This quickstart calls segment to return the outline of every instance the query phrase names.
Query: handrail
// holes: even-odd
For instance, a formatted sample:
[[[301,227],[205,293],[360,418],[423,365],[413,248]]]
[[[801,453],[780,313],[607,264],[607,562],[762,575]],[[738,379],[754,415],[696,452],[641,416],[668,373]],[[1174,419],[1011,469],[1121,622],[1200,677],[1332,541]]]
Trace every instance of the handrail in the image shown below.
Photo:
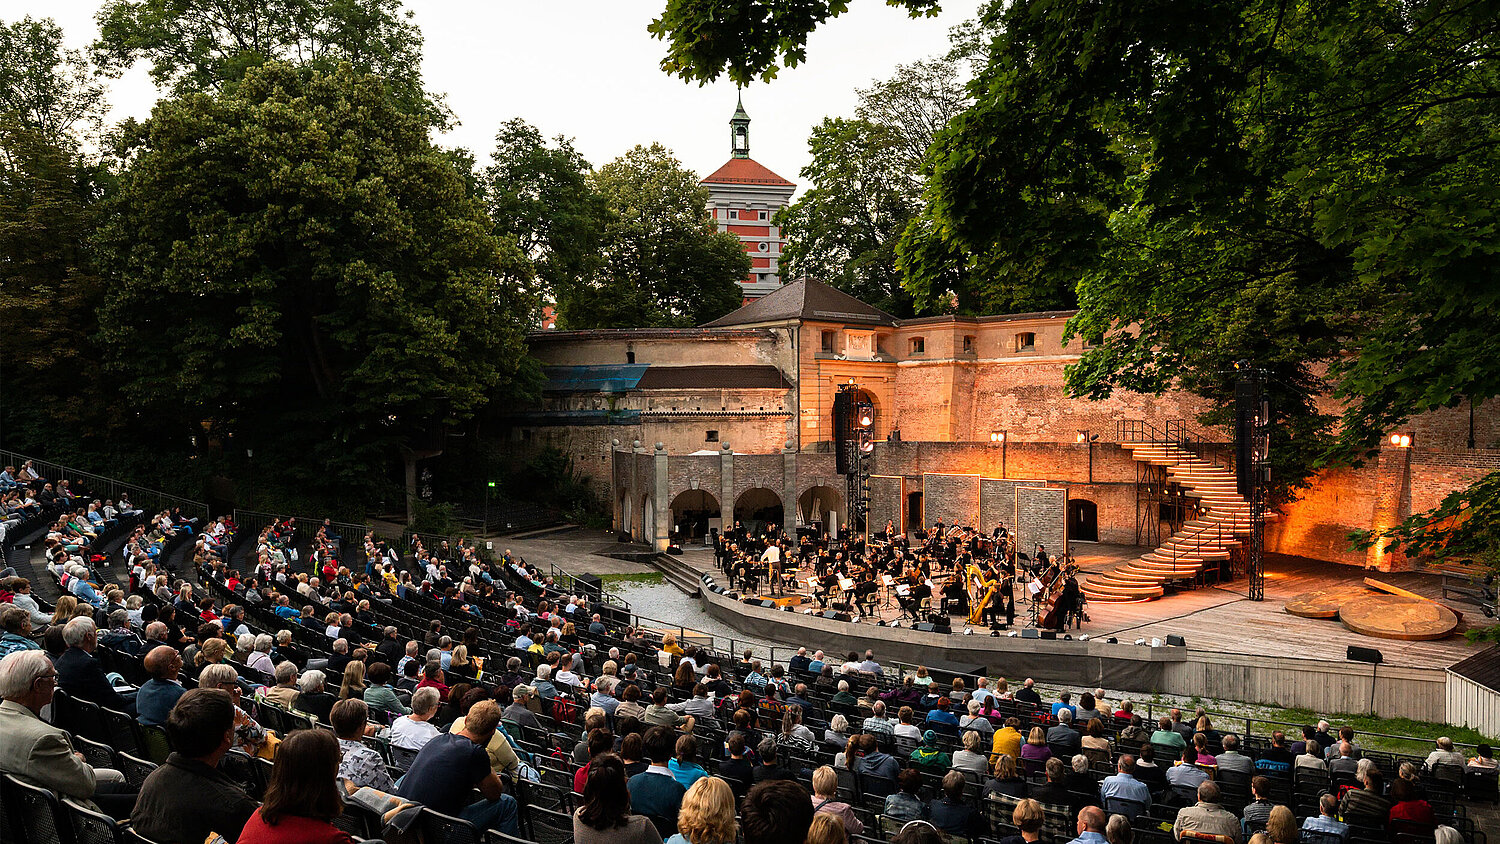
[[[151,511],[180,508],[185,516],[209,519],[209,508],[206,503],[126,482],[12,451],[0,450],[0,465],[13,465],[18,467],[27,461],[31,461],[38,474],[53,482],[64,479],[86,481],[92,496],[102,499],[117,500],[121,492],[127,493],[132,499],[132,503],[136,508]]]
[[[1194,458],[1206,461],[1215,466],[1232,467],[1232,451],[1230,442],[1217,436],[1212,436],[1190,426],[1183,420],[1165,420],[1160,426],[1143,419],[1124,419],[1116,422],[1116,437],[1119,442],[1147,443],[1176,446]],[[1173,461],[1171,465],[1186,461]]]

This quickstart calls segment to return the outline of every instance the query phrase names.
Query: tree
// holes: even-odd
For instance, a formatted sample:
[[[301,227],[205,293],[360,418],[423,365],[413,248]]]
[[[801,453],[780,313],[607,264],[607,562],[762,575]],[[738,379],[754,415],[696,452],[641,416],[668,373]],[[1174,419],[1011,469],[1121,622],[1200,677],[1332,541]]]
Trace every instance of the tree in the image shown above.
[[[706,83],[726,73],[741,87],[759,78],[767,81],[775,77],[779,65],[795,68],[805,57],[806,37],[821,24],[848,11],[848,0],[739,0],[730,4],[713,0],[669,0],[663,14],[648,26],[649,33],[668,42],[668,55],[660,62],[663,70],[684,79]],[[913,17],[937,15],[940,0],[886,0],[887,5],[905,7]]]
[[[697,325],[719,317],[741,304],[739,281],[747,276],[751,263],[737,236],[718,232],[707,212],[708,194],[692,172],[685,170],[665,147],[653,143],[650,147],[638,146],[590,174],[589,184],[604,200],[610,213],[603,233],[601,259],[596,272],[576,283],[557,288],[559,326],[570,329]]]
[[[446,117],[446,109],[424,93],[420,75],[422,36],[399,0],[107,0],[96,16],[101,32],[94,46],[95,61],[115,74],[142,60],[150,61],[152,80],[179,93],[215,90],[242,77],[246,70],[268,61],[279,60],[331,70],[341,62],[384,79],[404,106],[440,119]]]
[[[574,289],[597,272],[602,260],[602,240],[611,215],[604,199],[589,184],[590,165],[573,147],[569,139],[559,136],[550,148],[536,128],[517,118],[504,124],[498,132],[491,165],[485,170],[483,179],[488,207],[498,235],[515,239],[523,253],[531,259],[543,289],[555,296],[557,290]]]
[[[921,167],[935,133],[964,108],[965,98],[955,61],[933,60],[898,67],[895,76],[858,92],[860,100],[856,119],[828,118],[814,130],[808,141],[813,160],[800,173],[812,186],[778,218],[787,239],[786,261],[789,275],[814,277],[902,318],[919,312],[911,296],[901,285],[902,277],[896,266],[895,245],[917,210],[925,181]],[[939,311],[944,308],[932,301],[924,310]]]
[[[257,452],[257,462],[280,466],[286,487],[371,501],[398,453],[411,474],[415,457],[440,451],[444,429],[464,422],[507,389],[525,354],[522,329],[535,307],[525,262],[511,243],[496,238],[482,204],[471,197],[450,155],[430,144],[427,121],[410,113],[380,80],[343,65],[329,73],[272,62],[248,70],[240,83],[216,94],[191,93],[163,102],[129,140],[129,163],[98,240],[116,279],[100,316],[102,335],[128,401],[167,430],[234,441]]]
[[[104,92],[82,52],[62,48],[62,29],[51,19],[36,20],[28,16],[12,24],[0,24],[0,77],[0,113],[11,126],[31,130],[40,138],[69,148],[83,136],[92,136],[100,126],[104,105]]]

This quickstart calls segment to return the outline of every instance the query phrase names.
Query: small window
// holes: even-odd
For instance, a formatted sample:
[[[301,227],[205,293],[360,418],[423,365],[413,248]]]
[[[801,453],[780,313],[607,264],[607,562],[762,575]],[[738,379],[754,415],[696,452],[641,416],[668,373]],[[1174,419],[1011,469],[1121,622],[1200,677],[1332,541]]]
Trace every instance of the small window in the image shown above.
[[[821,332],[821,351],[831,353],[835,350],[834,349],[835,332],[826,330]]]
[[[1035,348],[1035,334],[1030,332],[1024,332],[1016,334],[1016,351],[1027,351]]]
[[[925,351],[925,340],[921,337],[916,337],[911,339],[910,344],[910,350],[912,354],[923,354]]]
[[[762,241],[757,244],[758,251],[763,252],[770,252],[770,243],[766,241]]]
[[[706,442],[719,442],[719,432],[716,430],[707,430],[705,437]]]
[[[732,209],[728,211],[728,219],[738,219],[738,214],[737,210]]]
[[[967,335],[963,337],[962,348],[965,353],[969,353],[974,351],[974,345],[975,337],[972,335]]]
[[[635,356],[635,352],[632,350],[627,350],[626,357],[627,355],[627,364],[635,364],[636,361]]]
[[[764,210],[760,210],[758,213],[758,219],[763,221],[768,220],[768,211]]]

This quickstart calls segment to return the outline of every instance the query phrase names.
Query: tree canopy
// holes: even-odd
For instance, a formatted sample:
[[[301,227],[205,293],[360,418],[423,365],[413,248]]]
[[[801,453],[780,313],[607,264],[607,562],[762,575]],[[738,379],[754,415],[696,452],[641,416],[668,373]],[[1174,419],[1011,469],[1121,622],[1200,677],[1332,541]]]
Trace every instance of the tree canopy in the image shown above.
[[[266,456],[311,490],[373,490],[395,450],[440,440],[444,428],[470,418],[505,387],[524,355],[521,327],[534,311],[526,264],[511,241],[496,238],[488,217],[448,155],[431,145],[425,120],[408,112],[381,80],[344,65],[326,73],[272,61],[247,71],[241,81],[215,94],[190,93],[162,102],[128,140],[131,163],[109,203],[99,242],[118,280],[100,315],[103,337],[130,403],[165,426],[222,437],[233,434],[239,444],[274,451]]]

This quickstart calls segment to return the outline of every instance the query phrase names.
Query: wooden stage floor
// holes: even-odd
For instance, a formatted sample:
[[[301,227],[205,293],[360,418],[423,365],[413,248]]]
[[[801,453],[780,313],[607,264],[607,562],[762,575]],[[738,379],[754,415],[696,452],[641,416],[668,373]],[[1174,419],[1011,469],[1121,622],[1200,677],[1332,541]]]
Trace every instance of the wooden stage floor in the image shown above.
[[[1279,555],[1266,555],[1265,601],[1249,601],[1245,579],[1176,593],[1154,601],[1138,603],[1089,603],[1089,621],[1071,635],[1087,634],[1092,638],[1115,636],[1123,642],[1177,634],[1185,638],[1188,648],[1257,656],[1343,660],[1348,644],[1381,649],[1387,665],[1426,668],[1446,668],[1479,650],[1461,634],[1468,626],[1494,624],[1471,605],[1454,605],[1465,614],[1458,632],[1442,641],[1412,642],[1373,638],[1349,631],[1339,621],[1301,618],[1284,612],[1281,605],[1288,599],[1302,593],[1344,585],[1359,586],[1367,575],[1425,596],[1441,597],[1437,576],[1408,572],[1383,574],[1334,563]],[[1142,554],[1143,548],[1077,542],[1072,549],[1083,573],[1104,570]],[[714,566],[711,553],[689,551],[682,559],[695,568],[706,571]],[[1023,605],[1018,605],[1015,629],[1025,627],[1028,616]],[[881,609],[878,617],[887,621],[900,617],[898,608]],[[953,617],[953,628],[960,631],[966,619]],[[799,610],[815,605],[807,602]]]

